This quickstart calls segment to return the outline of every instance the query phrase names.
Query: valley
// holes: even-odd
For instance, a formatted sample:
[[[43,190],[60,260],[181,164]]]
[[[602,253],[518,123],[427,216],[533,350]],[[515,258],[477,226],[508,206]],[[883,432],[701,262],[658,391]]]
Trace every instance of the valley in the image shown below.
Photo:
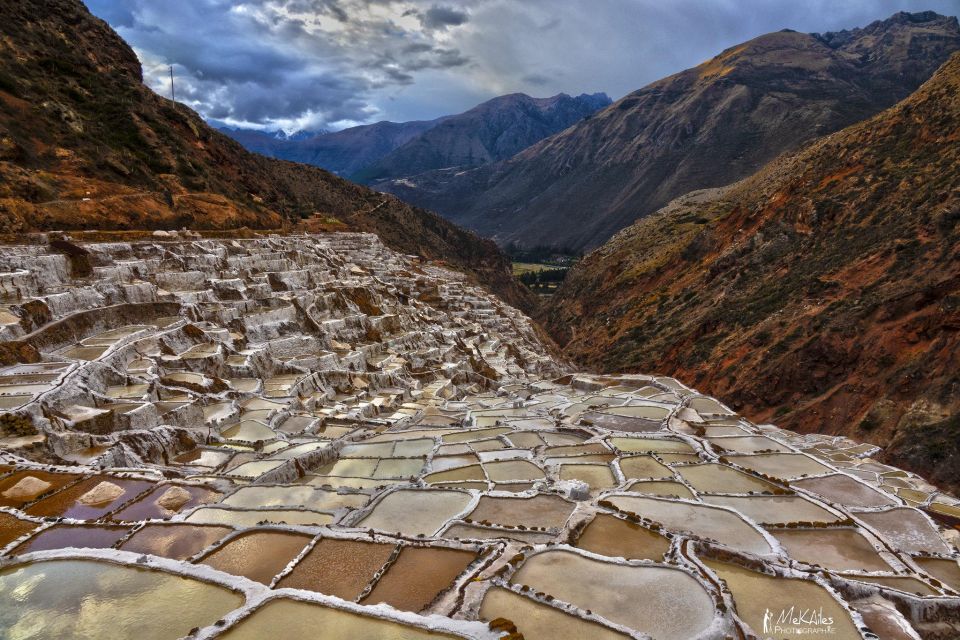
[[[173,12],[127,0],[12,0],[0,14],[0,637],[187,639],[290,637],[521,640],[589,637],[676,640],[818,637],[858,640],[955,640],[960,634],[960,27],[955,17],[917,10],[832,32],[729,30],[746,39],[680,72],[682,41],[669,75],[612,100],[571,75],[605,42],[577,40],[613,9],[591,4],[578,29],[552,58],[546,53],[566,27],[562,19],[523,22],[545,6],[417,3],[190,3]],[[623,2],[616,11],[655,13],[663,8]],[[586,80],[609,82],[610,58]],[[513,68],[535,59],[539,68],[518,78]]]

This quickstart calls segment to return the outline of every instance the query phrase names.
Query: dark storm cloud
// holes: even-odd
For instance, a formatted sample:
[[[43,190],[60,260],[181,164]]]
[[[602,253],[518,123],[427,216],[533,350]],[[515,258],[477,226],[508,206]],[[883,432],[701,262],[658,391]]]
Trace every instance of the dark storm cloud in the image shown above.
[[[421,22],[426,29],[444,29],[451,26],[458,26],[464,24],[468,21],[468,16],[465,12],[449,7],[434,5],[421,14]]]
[[[202,0],[87,0],[92,11],[112,24],[136,50],[144,65],[145,81],[160,93],[169,94],[168,64],[175,65],[177,97],[209,118],[236,124],[275,128],[334,127],[386,118],[397,120],[425,119],[464,110],[497,95],[519,91],[540,95],[604,91],[617,98],[663,76],[700,63],[724,49],[764,33],[784,28],[819,32],[862,26],[900,11],[932,10],[955,16],[959,0],[669,0]]]

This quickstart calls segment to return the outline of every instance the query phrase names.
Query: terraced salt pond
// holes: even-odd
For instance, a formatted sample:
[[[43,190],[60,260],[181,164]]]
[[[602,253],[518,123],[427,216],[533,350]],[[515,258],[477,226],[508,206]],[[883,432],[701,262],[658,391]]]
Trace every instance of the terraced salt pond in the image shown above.
[[[363,637],[374,637],[384,640],[431,640],[462,637],[452,634],[433,632],[423,628],[400,624],[392,621],[365,616],[338,609],[286,599],[273,599],[220,637],[229,640],[256,640],[277,635],[281,637],[310,637],[322,628],[325,640],[352,640]]]
[[[723,509],[693,503],[620,494],[607,498],[613,506],[622,511],[635,513],[659,523],[668,530],[693,534],[704,538],[713,539],[732,548],[760,555],[772,553],[773,549],[763,534],[734,512]]]
[[[514,584],[526,585],[585,610],[589,609],[610,621],[665,640],[683,640],[696,637],[710,625],[714,616],[714,604],[706,591],[696,579],[676,568],[653,566],[633,566],[594,560],[569,551],[556,550],[540,553],[529,558],[511,579]],[[677,616],[673,611],[684,610],[684,616]],[[570,580],[569,576],[577,576],[577,580]]]
[[[369,514],[358,523],[362,526],[385,531],[396,531],[406,535],[433,535],[449,520],[464,512],[473,499],[469,493],[443,490],[425,491],[402,490],[389,493],[374,505]]]
[[[705,565],[719,577],[730,590],[737,615],[753,629],[762,631],[766,620],[767,628],[784,637],[807,633],[847,639],[861,638],[849,612],[822,586],[811,580],[778,578],[730,564],[706,560]],[[792,623],[799,612],[797,606],[808,612],[816,612],[809,623]],[[779,627],[784,630],[778,632],[773,626]]]
[[[661,561],[670,548],[670,540],[664,536],[627,520],[599,513],[587,526],[581,534],[576,544],[577,547],[602,555],[630,559],[644,559]]]
[[[829,529],[802,529],[772,530],[773,534],[784,547],[789,555],[799,561],[836,570],[890,571],[891,567],[880,557],[876,549],[856,530],[844,528],[833,528]]]
[[[20,318],[25,301],[49,311],[33,345],[42,360],[0,368],[0,637],[283,638],[635,638],[719,640],[730,638],[819,636],[821,619],[807,617],[790,632],[764,632],[764,624],[794,621],[783,609],[822,610],[838,639],[909,638],[960,638],[959,501],[915,475],[875,461],[877,447],[827,435],[797,434],[753,423],[674,379],[662,376],[576,374],[564,369],[524,316],[442,266],[394,253],[365,233],[222,240],[173,240],[85,245],[98,277],[73,280],[65,258],[42,243],[0,250],[0,278],[15,273],[23,300],[6,300],[3,311]],[[33,434],[23,437],[3,431],[8,424]],[[7,336],[21,335],[19,326],[0,324]],[[138,284],[129,285],[131,264],[138,266]]]
[[[228,612],[243,604],[243,596],[225,588],[165,573],[86,560],[50,560],[0,569],[0,600],[18,605],[0,607],[0,626],[9,637],[65,637],[97,640],[107,637],[135,637],[150,640],[170,639],[183,636],[193,628],[211,624]]]
[[[488,590],[480,610],[480,616],[490,620],[500,617],[520,621],[524,637],[533,640],[553,640],[557,638],[593,638],[597,640],[623,640],[629,636],[539,602],[533,599],[516,594],[506,589],[495,587]]]

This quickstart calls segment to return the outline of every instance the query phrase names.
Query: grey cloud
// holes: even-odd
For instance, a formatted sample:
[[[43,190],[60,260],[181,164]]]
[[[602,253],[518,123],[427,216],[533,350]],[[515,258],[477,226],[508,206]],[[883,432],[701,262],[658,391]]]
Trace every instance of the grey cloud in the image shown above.
[[[420,18],[424,27],[428,29],[445,29],[452,26],[457,26],[465,24],[469,18],[465,12],[449,7],[434,5],[421,14]]]
[[[957,0],[805,0],[767,0],[744,4],[743,0],[414,0],[126,0],[86,0],[92,11],[112,24],[143,58],[146,82],[158,92],[169,92],[166,64],[176,65],[178,98],[208,118],[273,129],[307,126],[329,128],[380,119],[426,119],[465,110],[493,96],[520,91],[539,96],[604,91],[616,98],[668,74],[698,64],[726,48],[759,35],[784,28],[822,32],[860,26],[902,10],[957,14]]]

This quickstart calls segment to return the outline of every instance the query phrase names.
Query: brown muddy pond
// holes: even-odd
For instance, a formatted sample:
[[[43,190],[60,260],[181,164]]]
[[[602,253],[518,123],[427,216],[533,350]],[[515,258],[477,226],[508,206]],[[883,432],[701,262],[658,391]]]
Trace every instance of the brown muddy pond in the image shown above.
[[[83,548],[107,548],[111,547],[130,530],[130,527],[114,526],[95,526],[59,524],[42,531],[33,536],[13,550],[11,554],[18,555],[30,552],[72,547]]]
[[[577,541],[576,546],[602,555],[632,559],[647,559],[661,562],[665,553],[669,550],[670,542],[668,538],[634,523],[606,514],[598,514],[588,525]]]
[[[412,611],[420,611],[427,607],[440,593],[450,587],[454,581],[478,557],[475,552],[465,550],[430,547],[404,547],[396,560],[378,581],[370,594],[364,599],[363,604],[375,604],[384,602],[398,609]]]
[[[11,514],[4,512],[0,512],[0,549],[1,549],[27,533],[35,529],[39,525],[26,520],[22,520]]]
[[[565,500],[559,496],[539,494],[529,498],[514,498],[482,496],[474,510],[467,517],[475,523],[487,522],[504,525],[534,527],[559,528],[563,527],[576,505]]]
[[[956,559],[920,558],[915,558],[914,561],[922,570],[948,586],[955,591],[960,592],[960,565]]]
[[[329,538],[324,538],[319,541],[293,569],[278,582],[278,588],[288,587],[315,591],[352,601],[356,600],[377,571],[381,569],[396,548],[396,544],[386,544]]]
[[[246,577],[252,580],[267,584],[310,542],[312,536],[276,531],[254,531],[241,534],[202,558],[200,562],[225,572]]]
[[[87,520],[95,520],[133,499],[139,494],[154,486],[154,482],[149,481],[124,479],[111,476],[94,476],[61,491],[36,503],[26,510],[28,514],[36,516],[56,516]]]
[[[587,620],[575,616],[558,609],[499,587],[493,587],[486,592],[480,610],[480,616],[486,620],[504,618],[514,621],[525,640],[556,640],[566,638],[589,638],[593,640],[624,640],[630,637]]]
[[[0,480],[0,506],[21,508],[25,504],[66,486],[82,477],[78,474],[53,473],[40,470],[31,470],[18,472]]]
[[[261,640],[265,638],[296,639],[316,638],[320,629],[324,640],[359,640],[367,638],[381,640],[434,640],[459,637],[454,635],[429,630],[319,605],[279,597],[268,602],[218,637],[224,640]]]

